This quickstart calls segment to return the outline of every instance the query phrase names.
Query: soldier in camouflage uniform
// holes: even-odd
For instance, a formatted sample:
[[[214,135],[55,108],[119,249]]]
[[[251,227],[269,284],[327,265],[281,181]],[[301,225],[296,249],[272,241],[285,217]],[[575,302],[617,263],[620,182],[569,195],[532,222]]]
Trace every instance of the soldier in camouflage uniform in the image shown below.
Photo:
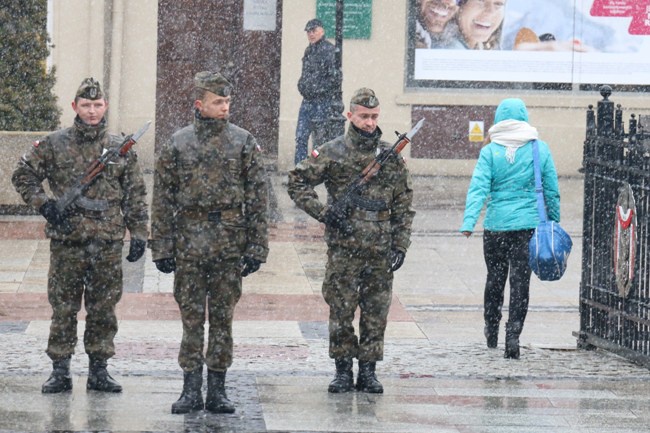
[[[160,271],[166,273],[175,272],[174,296],[179,306],[183,325],[183,334],[178,360],[184,372],[184,384],[181,396],[172,406],[172,413],[186,413],[204,408],[202,393],[203,363],[208,367],[208,386],[205,410],[216,413],[232,413],[236,410],[225,393],[226,370],[232,365],[233,349],[232,326],[234,309],[242,293],[242,277],[257,271],[268,255],[267,215],[268,205],[267,179],[259,146],[251,133],[228,122],[232,86],[221,74],[205,71],[194,76],[195,94],[195,116],[192,124],[176,132],[162,148],[156,162],[152,211],[152,236],[150,243],[154,262]],[[204,324],[207,312],[209,323],[208,347],[204,357]]]
[[[124,138],[107,133],[107,123],[104,115],[108,106],[99,82],[90,77],[82,81],[71,108],[77,113],[73,126],[50,134],[21,158],[12,176],[12,182],[26,203],[37,209],[47,219],[46,234],[50,241],[50,263],[48,279],[48,298],[53,310],[47,353],[53,362],[53,372],[42,388],[42,393],[56,393],[71,390],[70,360],[77,342],[77,314],[81,308],[82,296],[87,315],[83,344],[90,361],[87,389],[108,392],[122,392],[122,387],[106,372],[107,360],[115,354],[113,339],[118,329],[115,307],[122,295],[122,254],[123,240],[127,227],[131,235],[129,261],[136,261],[143,255],[146,245],[148,220],[145,183],[134,150],[107,165],[104,170],[68,211],[60,212],[54,200],[48,197],[43,187],[43,181],[47,180],[53,196],[60,197],[82,177],[90,164],[100,157],[104,150],[121,145]]]
[[[382,133],[377,123],[380,110],[379,101],[371,89],[363,88],[356,91],[352,98],[347,116],[350,123],[347,133],[325,144],[300,163],[289,174],[288,192],[297,205],[311,216],[325,224],[325,237],[328,247],[328,259],[322,293],[330,308],[329,323],[329,356],[335,359],[336,374],[327,391],[334,393],[347,392],[354,387],[352,370],[353,358],[359,358],[359,368],[356,386],[358,390],[371,393],[383,393],[383,388],[375,374],[376,362],[383,359],[383,342],[391,298],[393,274],[402,264],[410,241],[411,227],[414,213],[411,209],[412,193],[409,174],[402,158],[390,158],[375,178],[371,179],[352,208],[343,214],[321,203],[313,187],[324,182],[327,192],[329,205],[336,202],[367,165],[381,152],[390,149],[391,145],[380,140]],[[356,337],[352,323],[358,305],[361,310],[359,326],[360,336]]]

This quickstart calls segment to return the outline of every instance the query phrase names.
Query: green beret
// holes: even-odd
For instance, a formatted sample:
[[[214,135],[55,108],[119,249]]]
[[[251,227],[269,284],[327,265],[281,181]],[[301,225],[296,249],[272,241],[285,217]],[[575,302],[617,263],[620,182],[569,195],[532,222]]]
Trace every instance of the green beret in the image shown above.
[[[90,77],[83,80],[76,93],[76,98],[81,98],[93,100],[102,99],[104,96],[99,82]]]
[[[367,108],[374,108],[379,105],[379,101],[374,92],[374,91],[368,88],[360,88],[354,92],[350,102],[351,105],[359,105],[363,106]]]
[[[232,90],[232,86],[228,80],[218,72],[203,71],[196,74],[194,78],[194,84],[195,88],[206,90],[223,97],[229,96]]]

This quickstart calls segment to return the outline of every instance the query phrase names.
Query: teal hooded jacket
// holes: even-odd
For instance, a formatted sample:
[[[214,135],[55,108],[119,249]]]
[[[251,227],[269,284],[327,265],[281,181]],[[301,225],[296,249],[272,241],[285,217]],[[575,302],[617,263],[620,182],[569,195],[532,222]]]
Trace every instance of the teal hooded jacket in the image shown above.
[[[528,131],[532,130],[536,137],[536,130],[528,125],[528,113],[524,103],[519,99],[512,98],[503,100],[499,105],[495,114],[495,124],[490,130],[491,142],[482,148],[471,179],[466,199],[466,204],[461,232],[473,232],[483,206],[487,203],[485,218],[483,224],[485,230],[494,231],[511,231],[535,228],[539,222],[535,185],[532,150],[532,139],[522,138],[514,155],[514,161],[509,161],[506,157],[508,147],[494,142],[493,130],[501,130],[500,126],[515,124]],[[548,145],[537,139],[542,182],[548,218],[560,223],[560,196],[556,169]],[[507,131],[501,133],[500,137],[510,142],[514,142],[527,134],[519,134],[514,130],[510,138]],[[518,122],[498,123],[509,120]]]

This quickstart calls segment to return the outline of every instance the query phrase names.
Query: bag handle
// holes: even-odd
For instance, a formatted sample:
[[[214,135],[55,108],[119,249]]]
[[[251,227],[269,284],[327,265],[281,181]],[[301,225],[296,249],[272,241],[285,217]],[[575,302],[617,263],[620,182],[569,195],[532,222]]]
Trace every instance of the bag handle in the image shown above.
[[[547,214],[546,210],[544,197],[543,192],[543,188],[541,178],[541,171],[539,161],[539,155],[538,142],[537,140],[533,140],[532,146],[534,174],[535,176],[535,189],[537,196],[537,205],[540,222],[543,223],[547,222]]]

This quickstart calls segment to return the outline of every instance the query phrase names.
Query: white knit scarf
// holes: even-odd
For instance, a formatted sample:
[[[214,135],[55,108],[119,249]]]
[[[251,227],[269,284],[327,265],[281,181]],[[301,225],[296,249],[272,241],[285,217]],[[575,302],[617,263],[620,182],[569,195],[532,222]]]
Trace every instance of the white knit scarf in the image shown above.
[[[489,129],[488,133],[491,141],[500,145],[506,147],[506,159],[510,164],[514,163],[516,150],[530,141],[538,138],[538,130],[526,122],[512,119],[507,119],[495,124]]]

